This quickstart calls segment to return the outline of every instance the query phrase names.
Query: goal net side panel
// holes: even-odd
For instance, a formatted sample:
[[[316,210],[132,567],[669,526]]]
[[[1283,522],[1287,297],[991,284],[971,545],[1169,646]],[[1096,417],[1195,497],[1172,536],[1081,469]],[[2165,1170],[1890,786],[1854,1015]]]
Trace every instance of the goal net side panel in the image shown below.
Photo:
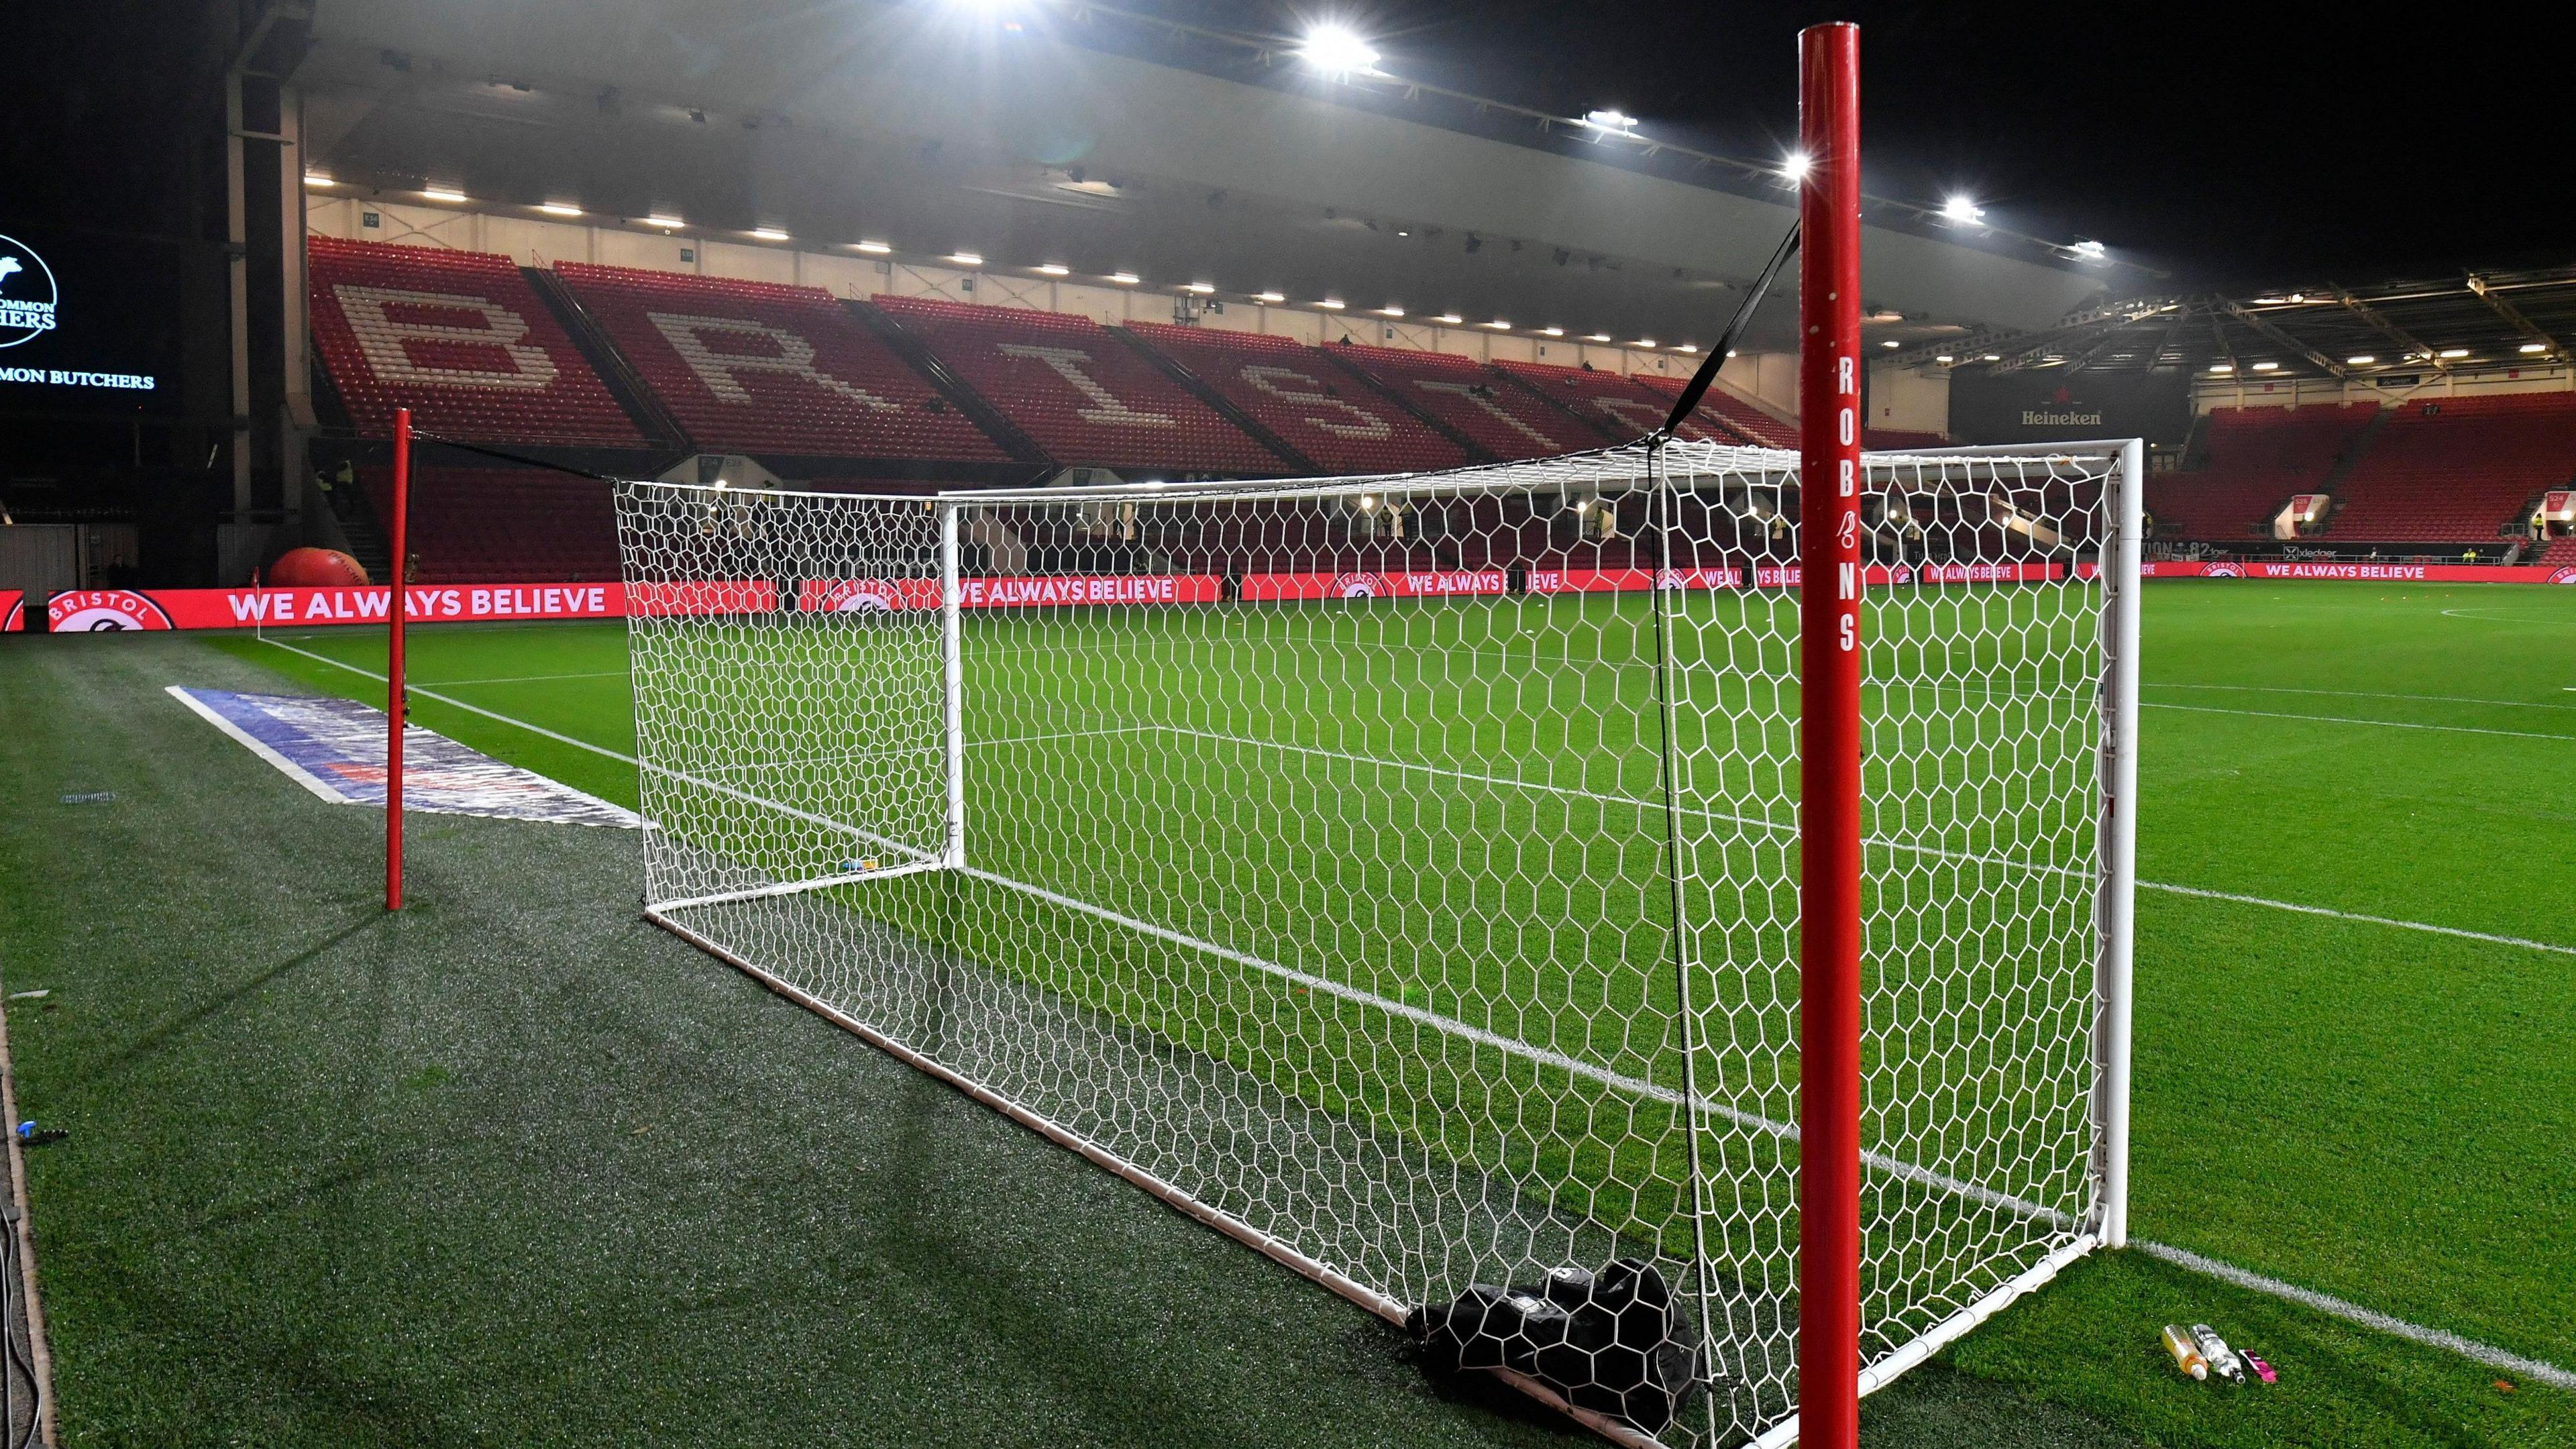
[[[1705,1384],[1660,1431],[1671,1442],[1734,1442],[1786,1424],[1796,1405],[1798,496],[1789,455],[1683,443],[1425,477],[952,496],[966,858],[947,865],[941,517],[914,500],[770,494],[762,523],[709,524],[707,490],[638,484],[620,496],[630,581],[684,594],[767,580],[736,612],[639,618],[633,641],[654,912],[696,939],[1384,1312],[1622,1256],[1656,1265],[1701,1347]],[[2102,591],[2095,577],[2105,457],[1870,459],[1867,532],[1864,1362],[1886,1376],[2086,1242],[2098,1205],[2093,1112]]]

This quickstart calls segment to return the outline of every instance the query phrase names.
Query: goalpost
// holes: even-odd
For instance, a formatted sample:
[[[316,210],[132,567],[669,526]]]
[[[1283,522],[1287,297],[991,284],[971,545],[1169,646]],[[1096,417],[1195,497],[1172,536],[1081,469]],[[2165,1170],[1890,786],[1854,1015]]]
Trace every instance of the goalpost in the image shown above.
[[[2091,1249],[2124,1241],[2140,445],[1859,452],[1855,49],[1847,26],[1806,37],[1803,451],[1661,439],[1568,457],[1423,475],[908,495],[619,484],[650,918],[876,1044],[1381,1315],[1616,1257],[1657,1269],[1695,1354],[1686,1393],[1660,1407],[1531,1388],[1622,1443],[1852,1445],[1858,1401]]]

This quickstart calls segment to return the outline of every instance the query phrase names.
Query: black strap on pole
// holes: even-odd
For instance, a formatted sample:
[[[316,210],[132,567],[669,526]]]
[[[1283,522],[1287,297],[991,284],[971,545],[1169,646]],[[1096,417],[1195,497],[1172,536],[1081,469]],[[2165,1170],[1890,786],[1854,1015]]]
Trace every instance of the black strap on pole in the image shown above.
[[[1676,436],[1678,428],[1690,417],[1736,345],[1766,293],[1789,259],[1796,254],[1799,246],[1799,227],[1795,221],[1748,291],[1719,341],[1710,351],[1677,400],[1658,436]]]

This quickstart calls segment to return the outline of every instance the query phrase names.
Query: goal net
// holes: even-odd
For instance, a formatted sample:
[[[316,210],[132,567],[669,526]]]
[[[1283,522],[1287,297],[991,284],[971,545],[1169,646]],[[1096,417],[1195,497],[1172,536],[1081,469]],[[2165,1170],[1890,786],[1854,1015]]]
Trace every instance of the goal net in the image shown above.
[[[1786,453],[1678,441],[1434,475],[891,497],[627,482],[617,496],[626,578],[636,597],[721,597],[728,612],[638,609],[630,623],[650,915],[683,936],[1174,1204],[1381,1313],[1624,1257],[1656,1266],[1699,1353],[1694,1386],[1668,1424],[1598,1411],[1587,1422],[1634,1443],[1778,1442],[1794,1432],[1799,1058],[1798,466]],[[2135,511],[2136,452],[2107,448],[1869,456],[1863,468],[1864,869],[1863,1388],[1875,1387],[2118,1231],[2126,919],[2116,671],[2126,584],[2101,568],[2114,521]]]

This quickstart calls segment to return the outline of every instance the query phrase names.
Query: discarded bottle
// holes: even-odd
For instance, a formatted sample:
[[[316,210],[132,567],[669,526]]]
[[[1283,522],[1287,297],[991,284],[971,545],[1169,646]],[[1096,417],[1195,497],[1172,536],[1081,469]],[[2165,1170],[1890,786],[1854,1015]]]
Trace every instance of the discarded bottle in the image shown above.
[[[2193,1339],[2213,1370],[2225,1379],[2235,1383],[2244,1383],[2246,1376],[2245,1367],[2237,1355],[2215,1331],[2211,1326],[2204,1323],[2195,1323],[2190,1330]]]
[[[2209,1363],[2188,1331],[2181,1326],[2168,1324],[2162,1331],[2163,1342],[2179,1369],[2195,1380],[2205,1380],[2209,1373]]]

